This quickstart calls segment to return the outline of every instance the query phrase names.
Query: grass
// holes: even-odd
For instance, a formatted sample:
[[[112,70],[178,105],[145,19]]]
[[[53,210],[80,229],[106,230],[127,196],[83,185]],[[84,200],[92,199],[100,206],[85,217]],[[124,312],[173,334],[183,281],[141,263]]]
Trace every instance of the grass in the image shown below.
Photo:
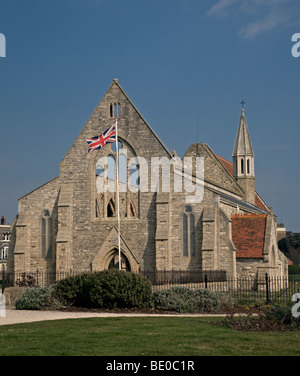
[[[209,324],[213,318],[175,317],[122,317],[118,318],[103,318],[81,319],[59,320],[0,326],[0,356],[119,356],[197,356],[270,355],[274,356],[283,355],[300,355],[300,332],[242,332],[223,327]]]

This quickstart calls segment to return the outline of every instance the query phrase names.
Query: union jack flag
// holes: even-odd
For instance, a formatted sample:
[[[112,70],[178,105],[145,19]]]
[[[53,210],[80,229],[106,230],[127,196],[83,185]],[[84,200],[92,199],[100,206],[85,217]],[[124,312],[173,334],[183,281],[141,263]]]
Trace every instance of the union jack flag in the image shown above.
[[[106,144],[115,142],[116,140],[116,132],[115,125],[113,125],[113,126],[105,131],[99,136],[88,138],[86,140],[89,145],[89,149],[88,152],[95,150],[100,149],[106,145]]]

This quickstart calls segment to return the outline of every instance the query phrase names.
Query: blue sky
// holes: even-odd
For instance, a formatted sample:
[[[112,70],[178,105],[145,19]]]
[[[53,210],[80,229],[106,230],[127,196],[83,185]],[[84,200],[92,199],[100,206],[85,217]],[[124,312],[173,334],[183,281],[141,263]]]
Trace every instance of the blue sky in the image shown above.
[[[6,36],[6,58],[0,58],[0,105],[1,133],[0,164],[0,216],[5,215],[10,223],[17,213],[17,199],[44,183],[59,175],[59,163],[102,98],[114,78],[118,78],[122,87],[139,110],[170,151],[175,149],[181,157],[188,147],[197,140],[197,116],[199,124],[199,142],[205,142],[219,155],[230,161],[239,121],[241,95],[246,99],[245,113],[255,153],[256,189],[290,231],[300,231],[298,216],[300,211],[299,118],[300,59],[292,56],[292,35],[300,31],[300,3],[295,0],[52,0],[9,0],[0,4],[0,32]]]

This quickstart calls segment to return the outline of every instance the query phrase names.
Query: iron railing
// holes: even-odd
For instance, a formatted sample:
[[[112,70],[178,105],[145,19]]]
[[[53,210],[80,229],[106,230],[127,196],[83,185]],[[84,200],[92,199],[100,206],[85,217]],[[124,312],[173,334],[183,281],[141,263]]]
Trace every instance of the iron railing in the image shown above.
[[[237,304],[248,304],[260,302],[269,304],[274,303],[291,303],[293,294],[300,293],[300,281],[295,276],[285,277],[277,277],[266,275],[260,278],[254,277],[243,277],[237,278],[227,277],[225,271],[194,271],[172,270],[155,271],[142,271],[141,274],[147,277],[151,282],[153,291],[163,290],[178,286],[185,287],[192,289],[208,289],[212,291],[225,293],[230,295]],[[2,294],[6,287],[13,286],[47,286],[53,284],[58,280],[84,273],[90,273],[90,270],[76,270],[53,272],[40,271],[21,273],[11,273],[3,270],[0,275],[0,279],[2,284]]]

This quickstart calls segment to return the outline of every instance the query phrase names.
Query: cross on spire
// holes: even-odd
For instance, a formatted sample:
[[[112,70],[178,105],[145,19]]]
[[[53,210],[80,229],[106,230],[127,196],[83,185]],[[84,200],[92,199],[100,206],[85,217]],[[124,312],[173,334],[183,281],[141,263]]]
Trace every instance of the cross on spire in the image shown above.
[[[239,103],[242,105],[242,109],[245,107],[243,106],[247,103],[244,101],[244,97],[242,94],[242,101]]]

